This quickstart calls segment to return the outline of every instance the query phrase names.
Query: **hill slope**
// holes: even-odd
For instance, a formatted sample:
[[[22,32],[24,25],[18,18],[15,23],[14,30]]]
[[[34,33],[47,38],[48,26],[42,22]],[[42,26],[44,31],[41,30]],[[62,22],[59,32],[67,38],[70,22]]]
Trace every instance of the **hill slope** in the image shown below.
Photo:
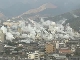
[[[46,3],[51,3],[57,6],[58,8],[53,12],[55,12],[54,15],[65,13],[63,12],[69,12],[67,11],[73,10],[79,8],[80,8],[80,0],[75,1],[77,0],[0,0],[0,8],[4,9],[2,11],[5,15],[6,16],[10,17],[14,17],[19,15],[31,9],[36,8]],[[44,13],[43,11],[42,13]],[[56,12],[56,10],[57,10],[57,11]],[[56,14],[56,13],[57,13],[58,14]]]
[[[27,16],[32,16],[37,15],[42,13],[40,12],[44,12],[42,11],[46,12],[44,11],[50,12],[46,10],[48,9],[51,10],[52,9],[53,10],[58,7],[56,7],[56,6],[50,3],[45,3],[47,4],[44,4],[41,6],[37,8],[29,10],[21,15],[20,16],[26,15]],[[43,13],[46,14],[48,13]],[[50,14],[50,13],[49,12],[49,14]]]
[[[43,19],[46,20],[52,20],[56,22],[58,22],[58,21],[66,19],[66,21],[64,25],[67,25],[65,24],[69,23],[71,27],[75,30],[79,32],[80,28],[80,9],[76,9],[78,10],[74,10],[63,14],[52,17],[48,17]]]

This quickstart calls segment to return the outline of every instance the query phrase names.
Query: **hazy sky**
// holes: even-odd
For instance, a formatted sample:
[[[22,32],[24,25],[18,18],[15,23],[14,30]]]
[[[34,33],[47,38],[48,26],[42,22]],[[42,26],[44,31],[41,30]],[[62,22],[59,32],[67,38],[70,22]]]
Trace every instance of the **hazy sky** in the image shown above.
[[[5,8],[15,4],[21,2],[23,3],[24,1],[26,4],[27,0],[0,0],[0,8]]]
[[[72,4],[76,4],[74,5],[78,4],[77,5],[80,4],[80,0],[0,0],[0,8],[5,8],[15,4],[20,2],[25,3],[33,3],[37,4],[40,3],[53,2],[55,4],[62,4],[60,3],[64,4],[63,3],[65,4],[69,4],[67,3],[71,4],[70,3]],[[65,2],[66,3],[64,3],[64,2]]]
[[[51,3],[58,7],[59,9],[58,10],[62,9],[60,10],[63,11],[61,10],[65,11],[68,11],[73,10],[79,8],[80,8],[80,0],[0,0],[0,11],[6,15],[9,16],[7,15],[11,16],[18,15],[23,13],[31,9],[36,8],[37,8],[42,5],[46,3]]]

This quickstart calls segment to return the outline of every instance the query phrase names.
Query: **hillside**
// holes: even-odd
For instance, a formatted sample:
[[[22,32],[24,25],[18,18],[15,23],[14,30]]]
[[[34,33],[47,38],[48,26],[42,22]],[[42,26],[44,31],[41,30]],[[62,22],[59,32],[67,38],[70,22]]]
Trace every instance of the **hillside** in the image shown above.
[[[53,12],[54,9],[58,7],[50,3],[43,4],[42,6],[40,6],[41,7],[35,8],[35,9],[31,9],[31,10],[29,10],[19,16],[24,16],[25,15],[26,18],[27,16],[30,17],[35,15],[40,15],[40,14],[43,14],[44,15],[44,14],[46,15],[47,14],[49,13],[50,14],[50,10],[52,10],[51,12]],[[47,12],[49,12],[47,13]],[[48,11],[49,10],[49,11]],[[43,13],[42,13],[43,12]]]
[[[79,9],[72,11],[72,14],[74,17],[66,21],[66,23],[70,23],[70,26],[75,30],[79,32],[80,32],[80,9]]]
[[[76,9],[76,10],[71,11],[63,14],[52,17],[48,17],[43,19],[46,20],[51,20],[57,22],[61,20],[67,19],[66,20],[66,21],[64,25],[66,25],[68,22],[70,25],[74,30],[79,32],[80,28],[80,9]]]
[[[76,18],[74,18],[66,21],[66,23],[70,23],[70,26],[75,30],[79,32],[80,32],[80,17]]]
[[[73,10],[79,8],[80,8],[80,0],[75,1],[77,0],[72,1],[74,0],[0,0],[0,9],[4,9],[0,11],[4,13],[2,14],[6,14],[4,15],[8,17],[13,17],[18,16],[22,14],[27,11],[34,9],[38,7],[45,4],[46,3],[51,3],[58,7],[59,8],[57,8],[54,10],[52,10],[54,11],[49,13],[53,13],[53,16],[58,15],[63,13],[68,12],[71,10]],[[47,13],[45,11],[41,12],[38,14]],[[47,9],[47,11],[52,11],[49,9]],[[5,2],[4,3],[4,1],[5,1]],[[34,10],[34,11],[35,11],[36,10]]]
[[[32,9],[28,11],[25,13],[23,14],[27,14],[38,13],[48,8],[54,8],[52,9],[57,8],[57,7],[52,4],[48,3],[47,3],[45,4],[44,4],[38,8],[34,9]]]

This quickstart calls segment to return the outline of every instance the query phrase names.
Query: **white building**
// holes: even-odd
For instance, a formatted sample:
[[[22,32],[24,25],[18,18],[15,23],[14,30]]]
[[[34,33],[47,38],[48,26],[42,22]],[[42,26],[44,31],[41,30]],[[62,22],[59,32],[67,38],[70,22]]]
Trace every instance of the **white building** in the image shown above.
[[[36,51],[33,53],[28,54],[28,59],[40,60],[40,54]]]

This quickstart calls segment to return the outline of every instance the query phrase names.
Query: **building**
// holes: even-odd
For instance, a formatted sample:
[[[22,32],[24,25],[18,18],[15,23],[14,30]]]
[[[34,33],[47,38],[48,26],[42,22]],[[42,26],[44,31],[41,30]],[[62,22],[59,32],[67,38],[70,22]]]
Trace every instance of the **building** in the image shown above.
[[[66,60],[67,59],[65,55],[54,54],[50,54],[48,55],[51,60]]]
[[[63,48],[67,46],[66,45],[65,43],[59,43],[59,48]]]
[[[33,53],[29,53],[28,55],[28,59],[40,60],[40,54],[36,51]]]
[[[19,23],[18,22],[14,22],[9,20],[5,22],[3,22],[3,25],[7,25],[5,26],[10,27],[13,25],[18,25]]]
[[[34,60],[40,60],[40,53],[39,55],[38,51],[35,51],[34,56],[35,54],[35,56]]]
[[[45,46],[45,52],[47,53],[51,53],[55,52],[55,46],[53,44],[49,43],[48,42]]]
[[[0,41],[0,53],[4,51],[4,46]]]
[[[56,49],[59,49],[59,40],[53,40],[53,43],[57,44],[56,45]]]
[[[71,56],[73,57],[69,57],[68,60],[80,60],[80,56]]]
[[[71,45],[75,45],[79,44],[79,40],[70,40],[65,44],[70,47]]]
[[[34,59],[35,58],[34,54],[30,54],[32,53],[28,54],[28,59]]]
[[[71,54],[72,52],[70,49],[66,48],[61,48],[59,51],[60,54]]]
[[[64,42],[60,42],[63,40],[55,40],[52,42],[56,44],[56,49],[62,48],[66,47],[66,44]],[[67,41],[66,40],[66,42],[67,42]]]
[[[5,35],[1,29],[0,31],[0,41],[4,43],[5,37]]]
[[[22,30],[21,27],[18,27],[17,30],[20,34],[22,34]]]

